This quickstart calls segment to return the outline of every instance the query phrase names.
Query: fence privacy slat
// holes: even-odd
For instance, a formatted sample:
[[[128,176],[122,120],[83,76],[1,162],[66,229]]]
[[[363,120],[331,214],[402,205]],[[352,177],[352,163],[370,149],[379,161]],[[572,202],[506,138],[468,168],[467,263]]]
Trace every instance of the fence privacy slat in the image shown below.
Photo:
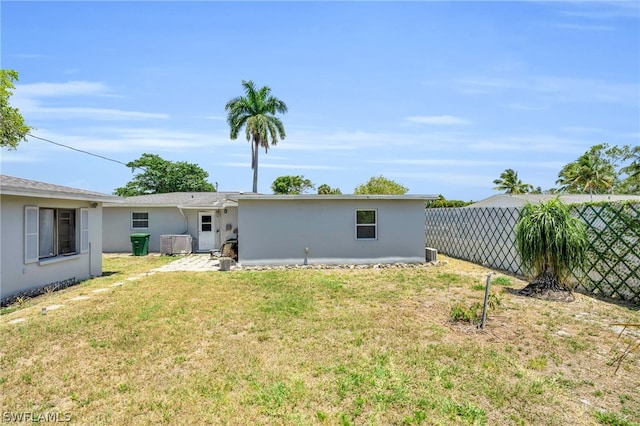
[[[640,202],[611,202],[607,203],[571,205],[572,212],[586,224],[590,244],[588,260],[583,270],[575,271],[572,278],[573,283],[590,292],[608,297],[631,301],[640,305]],[[520,213],[520,207],[485,207],[467,208],[429,208],[425,210],[426,244],[449,256],[520,275],[524,273],[515,244],[515,229]]]

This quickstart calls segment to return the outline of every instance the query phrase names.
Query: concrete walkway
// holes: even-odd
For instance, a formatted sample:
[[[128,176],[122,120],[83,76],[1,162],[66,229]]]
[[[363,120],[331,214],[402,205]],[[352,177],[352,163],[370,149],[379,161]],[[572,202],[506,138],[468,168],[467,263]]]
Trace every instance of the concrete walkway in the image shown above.
[[[219,259],[211,258],[209,254],[192,254],[185,256],[181,256],[174,261],[159,268],[154,269],[151,271],[160,272],[187,271],[218,271],[220,266]],[[235,265],[231,267],[234,269]]]

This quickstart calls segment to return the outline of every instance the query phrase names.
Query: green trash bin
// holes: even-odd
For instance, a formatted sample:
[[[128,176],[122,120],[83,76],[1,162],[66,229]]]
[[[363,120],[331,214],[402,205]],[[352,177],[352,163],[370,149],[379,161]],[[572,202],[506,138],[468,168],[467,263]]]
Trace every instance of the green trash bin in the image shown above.
[[[132,233],[130,237],[132,245],[132,251],[134,256],[146,256],[148,253],[149,242],[150,234],[144,233]]]

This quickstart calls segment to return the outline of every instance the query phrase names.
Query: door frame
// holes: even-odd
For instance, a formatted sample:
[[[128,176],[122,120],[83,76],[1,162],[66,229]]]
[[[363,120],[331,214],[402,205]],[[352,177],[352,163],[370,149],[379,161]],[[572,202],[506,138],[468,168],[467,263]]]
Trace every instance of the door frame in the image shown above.
[[[217,241],[218,231],[219,226],[216,226],[216,222],[220,222],[217,218],[217,212],[214,210],[208,210],[206,211],[198,211],[198,251],[208,251],[217,249],[216,245]],[[203,220],[203,216],[211,216],[211,231],[202,231]],[[211,239],[207,239],[207,242],[211,241],[211,244],[206,246],[203,245],[203,240],[200,235],[204,232],[211,232]]]

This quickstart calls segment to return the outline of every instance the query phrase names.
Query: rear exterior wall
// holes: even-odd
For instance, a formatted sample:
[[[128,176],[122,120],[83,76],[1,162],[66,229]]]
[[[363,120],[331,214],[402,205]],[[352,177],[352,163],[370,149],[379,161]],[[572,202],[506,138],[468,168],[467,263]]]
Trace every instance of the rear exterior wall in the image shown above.
[[[262,200],[240,199],[238,209],[239,235],[239,262],[244,265],[269,265],[304,264],[306,255],[308,264],[339,264],[404,263],[419,263],[425,261],[424,200],[417,199],[395,200],[344,199],[290,200]],[[356,239],[356,213],[358,209],[377,210],[376,239],[364,240]]]

